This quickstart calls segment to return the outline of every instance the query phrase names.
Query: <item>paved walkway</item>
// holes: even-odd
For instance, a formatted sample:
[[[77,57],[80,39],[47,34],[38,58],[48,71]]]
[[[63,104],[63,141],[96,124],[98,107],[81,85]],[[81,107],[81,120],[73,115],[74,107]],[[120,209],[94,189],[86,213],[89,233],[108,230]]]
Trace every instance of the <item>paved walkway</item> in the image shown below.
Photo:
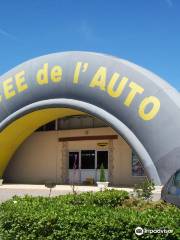
[[[7,200],[11,198],[15,195],[20,196],[28,195],[37,196],[49,196],[49,194],[50,190],[46,187],[43,185],[39,185],[19,184],[5,184],[1,186],[0,187],[0,202],[6,201]],[[57,185],[52,189],[51,196],[55,196],[67,194],[72,193],[72,187],[69,185]],[[95,186],[75,186],[75,190],[79,193],[91,191],[99,191],[99,189]],[[153,193],[153,200],[155,200],[155,201],[160,199],[161,188],[163,188],[161,186],[157,186],[154,192]],[[130,193],[134,192],[132,188],[107,187],[109,188],[107,189],[112,189],[123,190],[127,191]]]

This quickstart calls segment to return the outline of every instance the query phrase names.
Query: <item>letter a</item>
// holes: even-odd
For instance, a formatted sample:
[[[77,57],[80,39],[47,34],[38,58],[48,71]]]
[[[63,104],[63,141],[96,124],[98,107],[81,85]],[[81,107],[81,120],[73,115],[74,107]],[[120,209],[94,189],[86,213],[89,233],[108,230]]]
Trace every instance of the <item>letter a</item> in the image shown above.
[[[100,67],[96,73],[95,74],[89,86],[93,88],[95,87],[99,87],[102,91],[105,91],[106,89],[106,68],[104,67]]]

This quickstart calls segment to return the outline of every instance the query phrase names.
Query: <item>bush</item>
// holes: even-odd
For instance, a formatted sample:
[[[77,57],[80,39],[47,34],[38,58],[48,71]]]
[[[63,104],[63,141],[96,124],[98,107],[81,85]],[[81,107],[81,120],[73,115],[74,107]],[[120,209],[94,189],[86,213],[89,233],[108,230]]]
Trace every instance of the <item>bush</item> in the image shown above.
[[[104,167],[103,164],[103,162],[100,167],[100,180],[98,181],[102,182],[106,182],[105,173]]]
[[[167,234],[146,234],[142,235],[140,239],[164,239],[171,240],[179,239],[180,233],[179,227],[180,223],[180,209],[168,204],[161,202],[154,203],[141,200],[133,199],[129,198],[127,193],[123,191],[107,190],[103,192],[91,193],[85,193],[78,195],[68,195],[51,198],[39,197],[23,197],[25,198],[16,197],[0,205],[0,231],[2,240],[77,240],[100,240],[139,239],[139,237],[135,235],[134,231],[137,226],[144,228],[151,229],[164,228],[173,230],[173,233]]]
[[[151,180],[147,179],[141,183],[137,184],[136,183],[134,187],[134,191],[135,195],[139,198],[146,199],[151,199],[153,193],[152,192],[154,189],[155,191],[155,185]]]
[[[129,198],[128,192],[124,191],[110,190],[106,190],[102,192],[95,192],[97,193],[89,192],[85,193],[70,197],[68,197],[67,202],[71,203],[69,204],[78,205],[88,206],[90,205],[103,207],[115,207],[121,205],[123,205],[122,204],[124,200]]]

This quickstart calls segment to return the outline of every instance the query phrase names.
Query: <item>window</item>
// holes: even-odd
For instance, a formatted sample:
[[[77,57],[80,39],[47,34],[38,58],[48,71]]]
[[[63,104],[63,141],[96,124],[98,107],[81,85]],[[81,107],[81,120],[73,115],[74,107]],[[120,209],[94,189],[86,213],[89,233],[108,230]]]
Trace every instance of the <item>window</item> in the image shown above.
[[[79,152],[69,152],[69,169],[78,169],[79,167]]]
[[[62,119],[58,119],[58,130],[62,130],[77,129],[93,128],[100,127],[106,127],[108,126],[107,123],[106,123],[101,120],[100,120],[88,115],[78,115],[80,116],[76,116],[66,117]]]
[[[104,169],[108,169],[108,151],[97,151],[97,169],[100,169],[101,165],[102,163],[104,167]]]
[[[174,179],[174,184],[175,186],[180,188],[180,170],[177,172],[176,173]]]
[[[95,169],[95,150],[82,150],[81,153],[81,169]]]
[[[104,167],[104,169],[108,169],[108,151],[85,150],[80,150],[82,151],[75,151],[69,152],[69,169],[93,169],[95,170],[97,166],[97,169],[100,169],[102,163]]]
[[[48,131],[55,130],[55,121],[54,121],[47,123],[45,126],[45,131]]]
[[[55,130],[55,124],[56,126],[55,121],[52,121],[42,126],[35,131],[51,131]]]
[[[133,152],[132,153],[132,176],[145,176],[144,170],[142,165],[139,159],[138,160],[138,156]]]

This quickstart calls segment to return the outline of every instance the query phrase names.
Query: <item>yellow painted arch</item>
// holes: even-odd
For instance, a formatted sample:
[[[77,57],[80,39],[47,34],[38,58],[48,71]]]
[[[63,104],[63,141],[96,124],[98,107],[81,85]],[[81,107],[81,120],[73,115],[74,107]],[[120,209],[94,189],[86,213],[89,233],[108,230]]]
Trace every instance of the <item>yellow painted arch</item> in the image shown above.
[[[9,161],[15,152],[18,148],[24,141],[27,137],[31,135],[36,129],[45,124],[58,118],[62,118],[68,116],[79,115],[81,115],[86,114],[77,110],[66,108],[50,108],[48,109],[38,110],[28,114],[18,119],[13,122],[3,130],[0,134],[0,149],[4,149],[0,151],[0,177],[2,177],[4,171],[7,166]]]

